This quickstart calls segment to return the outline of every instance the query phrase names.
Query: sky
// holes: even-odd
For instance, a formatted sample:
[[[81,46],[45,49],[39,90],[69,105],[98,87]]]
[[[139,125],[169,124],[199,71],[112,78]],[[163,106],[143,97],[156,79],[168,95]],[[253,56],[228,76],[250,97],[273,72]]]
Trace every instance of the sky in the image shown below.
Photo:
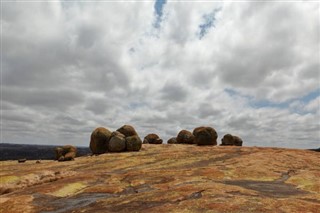
[[[16,1],[2,0],[1,5],[1,143],[10,143],[89,146],[90,134],[96,127],[103,126],[113,131],[125,124],[133,125],[142,138],[149,133],[157,133],[165,142],[183,129],[192,130],[199,126],[211,126],[217,130],[219,144],[224,134],[240,135],[246,146],[301,148],[320,148],[320,4],[316,1],[147,1]]]

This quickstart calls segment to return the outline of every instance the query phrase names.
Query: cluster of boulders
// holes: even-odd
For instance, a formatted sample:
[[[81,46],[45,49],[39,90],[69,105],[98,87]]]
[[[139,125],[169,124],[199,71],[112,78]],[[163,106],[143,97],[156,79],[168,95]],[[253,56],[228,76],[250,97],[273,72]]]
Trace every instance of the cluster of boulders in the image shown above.
[[[168,140],[167,143],[170,144],[196,144],[201,146],[202,145],[217,145],[217,141],[218,135],[215,129],[211,127],[206,127],[202,126],[194,129],[192,133],[190,131],[186,130],[182,130],[178,133],[177,137],[173,137]],[[222,138],[220,146],[225,146],[242,146],[243,141],[240,137],[231,135],[232,134],[227,134]]]
[[[149,135],[145,136],[143,143],[146,144],[162,144],[163,142],[163,141],[157,134],[151,133],[152,134],[147,134]]]
[[[233,145],[238,146],[242,146],[243,141],[242,140],[240,137],[229,134],[226,134],[221,140],[222,144],[221,142],[221,146],[231,146]]]
[[[77,148],[71,145],[67,145],[60,147],[56,147],[55,150],[55,159],[59,161],[67,161],[74,160],[77,154]]]
[[[99,127],[94,130],[91,135],[90,144],[90,148],[93,154],[102,154],[108,152],[114,152],[135,151],[139,151],[142,145],[142,141],[135,130],[131,125],[125,125],[116,130],[117,131],[112,132],[107,129],[103,127]]]
[[[91,135],[90,142],[90,147],[92,154],[102,154],[108,152],[140,151],[142,144],[162,144],[163,140],[156,134],[152,133],[145,136],[143,142],[138,135],[135,129],[130,125],[125,125],[113,132],[103,127],[99,127],[94,130]],[[201,146],[204,145],[217,145],[217,141],[218,135],[215,129],[211,127],[206,127],[202,126],[194,129],[192,133],[187,130],[182,130],[178,133],[177,137],[172,137],[166,142],[169,144],[196,144]],[[55,148],[56,160],[61,161],[67,161],[72,160],[76,157],[77,153],[77,148],[70,145]],[[240,137],[229,134],[226,134],[221,140],[221,146],[242,146],[243,141]]]

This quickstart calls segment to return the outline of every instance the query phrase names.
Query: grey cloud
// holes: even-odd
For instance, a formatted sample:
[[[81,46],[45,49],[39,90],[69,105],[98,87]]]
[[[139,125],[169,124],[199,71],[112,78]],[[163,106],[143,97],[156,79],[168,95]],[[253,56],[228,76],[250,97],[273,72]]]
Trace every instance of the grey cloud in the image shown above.
[[[82,94],[76,91],[64,89],[54,90],[41,90],[25,89],[9,87],[5,87],[7,88],[3,88],[3,100],[22,106],[29,107],[42,107],[55,109],[64,110],[71,106],[76,105],[82,103],[83,99]]]
[[[214,69],[210,67],[206,68],[208,69],[197,70],[192,74],[190,76],[188,80],[192,85],[198,87],[202,89],[209,89],[213,80],[216,76],[215,75]]]
[[[171,101],[175,102],[184,101],[186,100],[188,95],[188,91],[178,83],[171,82],[165,84],[161,91],[162,95],[162,97],[164,100]]]
[[[88,98],[90,99],[86,101],[86,106],[85,108],[90,111],[97,115],[101,115],[105,114],[108,109],[109,113],[114,107],[115,106],[119,104],[115,102],[110,98],[104,97],[106,98]]]
[[[198,114],[200,118],[204,119],[205,118],[215,117],[215,118],[219,116],[221,116],[222,112],[221,110],[217,109],[215,109],[211,104],[205,103],[201,103],[203,104],[199,105],[198,112],[200,114]],[[210,103],[210,100],[209,101]]]
[[[79,45],[85,48],[89,48],[93,46],[100,37],[100,36],[102,33],[103,32],[99,31],[98,27],[91,24],[87,24],[80,26],[77,35],[78,36],[77,40]]]

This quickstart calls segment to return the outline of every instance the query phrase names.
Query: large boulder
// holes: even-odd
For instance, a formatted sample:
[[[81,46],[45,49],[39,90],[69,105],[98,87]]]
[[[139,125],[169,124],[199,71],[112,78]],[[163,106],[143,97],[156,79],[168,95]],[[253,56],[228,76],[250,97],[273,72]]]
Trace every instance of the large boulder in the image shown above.
[[[90,142],[90,148],[93,154],[102,154],[108,151],[108,143],[110,139],[111,135],[111,132],[107,129],[103,127],[98,127],[92,132]]]
[[[142,146],[142,142],[139,136],[135,135],[131,136],[125,138],[126,142],[126,150],[129,151],[138,151],[140,150]]]
[[[117,131],[116,131],[111,134],[111,139],[109,140],[108,147],[108,151],[111,152],[120,152],[125,151],[126,147],[126,142],[125,135]]]
[[[161,139],[160,138],[157,134],[151,133],[152,134],[147,134],[149,135],[145,136],[143,143],[150,144],[162,144],[163,140]]]
[[[76,156],[77,152],[77,148],[71,145],[67,145],[60,147],[56,147],[55,150],[55,159],[59,161],[67,161],[74,160],[74,159]]]
[[[178,133],[177,138],[177,143],[180,144],[193,144],[195,143],[194,136],[190,131],[184,130],[182,130]]]
[[[135,135],[138,135],[133,126],[129,125],[125,125],[123,126],[116,130],[121,133],[127,137]]]
[[[177,137],[173,137],[171,138],[166,142],[169,144],[177,144]]]
[[[193,132],[194,132],[195,142],[198,145],[217,145],[217,140],[218,136],[216,130],[211,127],[197,127],[199,128],[195,128]]]
[[[193,130],[192,134],[195,136],[202,128],[206,128],[203,126],[199,126],[201,127],[197,127]]]
[[[221,140],[222,143],[219,145],[224,146],[242,146],[243,142],[241,138],[240,137],[229,134],[226,134]]]

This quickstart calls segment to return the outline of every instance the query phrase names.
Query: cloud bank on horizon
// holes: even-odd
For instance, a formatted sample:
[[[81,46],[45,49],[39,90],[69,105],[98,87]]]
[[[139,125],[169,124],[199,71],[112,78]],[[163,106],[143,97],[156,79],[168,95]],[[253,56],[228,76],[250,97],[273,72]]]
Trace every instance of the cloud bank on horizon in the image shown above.
[[[1,24],[2,52],[1,143],[61,144],[88,145],[91,132],[95,127],[104,126],[113,131],[124,124],[131,124],[136,128],[141,137],[153,132],[159,134],[165,141],[183,129],[191,130],[200,125],[212,126],[217,130],[220,140],[226,132],[243,137],[245,146],[269,146],[303,148],[320,147],[320,65],[319,46],[320,42],[319,3],[309,2],[175,2],[157,0],[156,2],[49,2],[2,2]]]

